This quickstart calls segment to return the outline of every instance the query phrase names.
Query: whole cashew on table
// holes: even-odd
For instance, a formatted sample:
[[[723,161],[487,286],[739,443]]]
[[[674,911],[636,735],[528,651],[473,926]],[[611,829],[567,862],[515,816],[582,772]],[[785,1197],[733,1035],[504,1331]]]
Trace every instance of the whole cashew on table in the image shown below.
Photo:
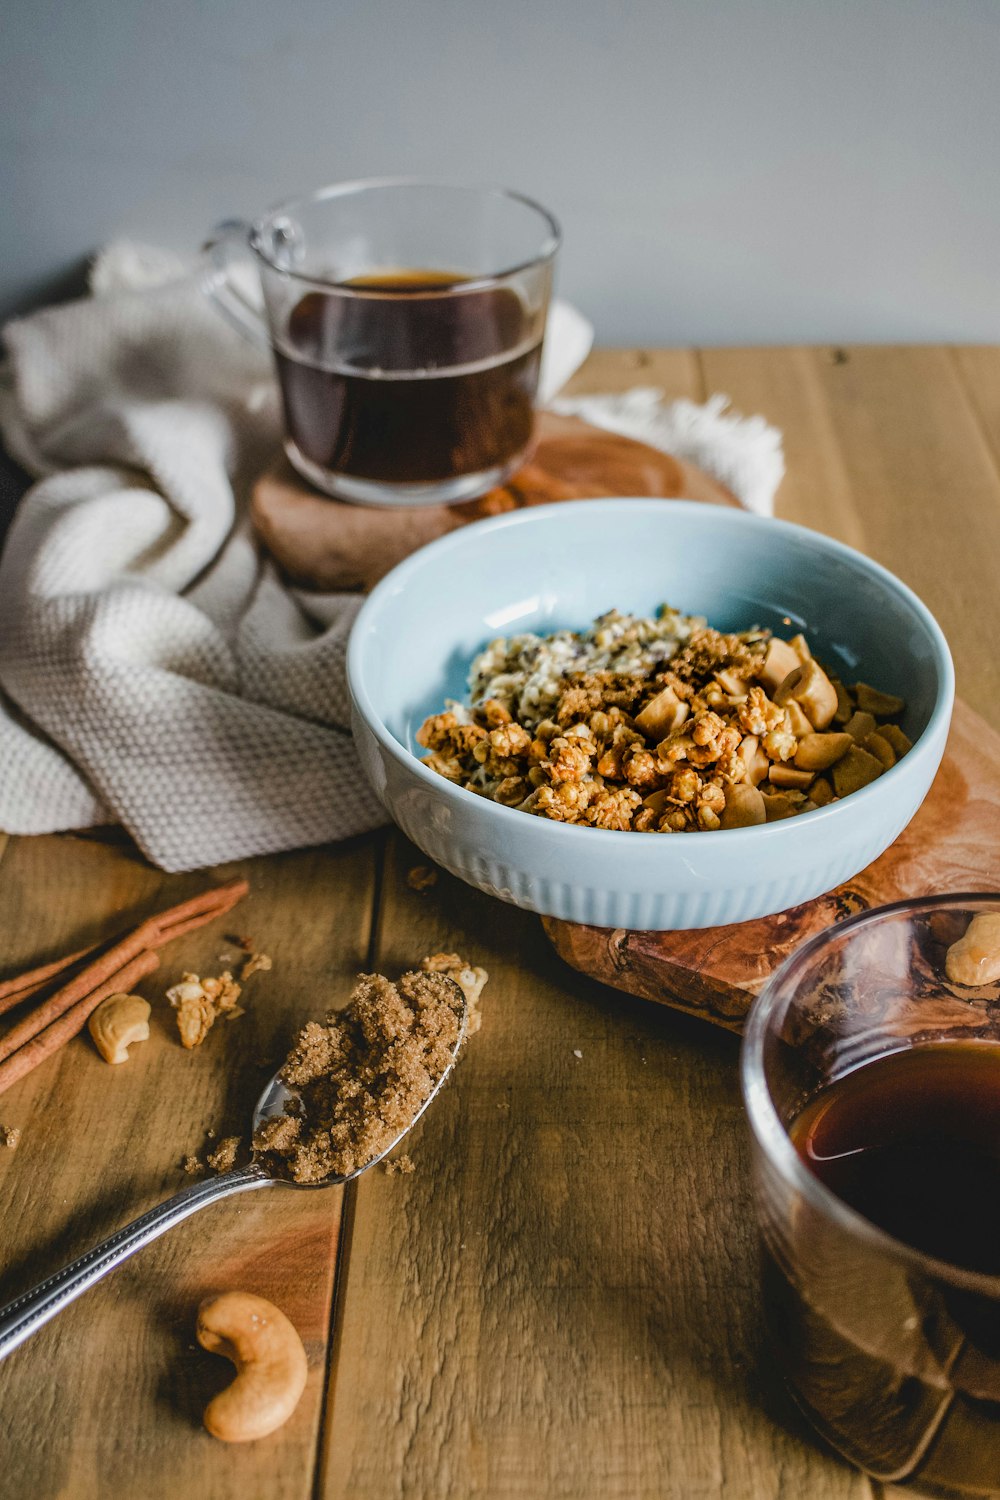
[[[307,1361],[301,1338],[287,1317],[269,1301],[247,1292],[232,1291],[204,1301],[198,1310],[197,1339],[207,1351],[220,1354],[234,1362],[237,1373],[234,1381],[210,1402],[203,1416],[207,1431],[224,1442],[244,1442],[261,1438],[279,1428],[294,1411],[307,1381]]]

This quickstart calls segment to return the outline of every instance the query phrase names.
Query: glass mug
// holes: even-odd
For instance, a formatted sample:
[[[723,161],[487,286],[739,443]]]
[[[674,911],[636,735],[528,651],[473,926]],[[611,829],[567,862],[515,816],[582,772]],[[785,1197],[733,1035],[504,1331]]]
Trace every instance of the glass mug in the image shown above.
[[[504,482],[522,463],[530,446],[535,397],[559,231],[553,216],[526,197],[501,189],[394,179],[334,185],[283,203],[252,223],[226,222],[208,240],[208,292],[236,327],[273,351],[284,410],[286,452],[293,466],[317,488],[341,500],[373,505],[453,503],[473,498]],[[245,272],[248,255],[255,263],[263,301]]]
[[[1000,1120],[1000,982],[968,988],[947,979],[944,955],[978,913],[1000,914],[1000,895],[934,897],[885,907],[845,920],[800,947],[767,983],[750,1014],[741,1055],[741,1079],[751,1132],[755,1203],[761,1236],[765,1319],[788,1385],[804,1413],[835,1448],[881,1482],[910,1485],[921,1495],[960,1497],[1000,1494],[1000,1273],[963,1267],[925,1253],[927,1243],[952,1243],[966,1217],[953,1209],[949,1217],[927,1185],[930,1167],[924,1154],[911,1159],[915,1196],[925,1251],[892,1236],[832,1191],[803,1161],[790,1128],[824,1102],[824,1090],[862,1066],[906,1051],[910,1092],[871,1095],[887,1143],[910,1111],[926,1112],[926,1140],[939,1141],[947,1103],[928,1086],[913,1088],[921,1043],[962,1043],[948,1063],[964,1069],[948,1087],[971,1100],[964,1121],[975,1120],[978,1130],[961,1153],[995,1152]],[[969,1053],[987,1068],[988,1091],[970,1094]],[[1000,1266],[1000,1242],[994,1245],[988,1220],[973,1216],[994,1264]],[[974,1168],[954,1173],[954,1197],[968,1203],[965,1185]],[[820,1159],[851,1171],[858,1149]]]

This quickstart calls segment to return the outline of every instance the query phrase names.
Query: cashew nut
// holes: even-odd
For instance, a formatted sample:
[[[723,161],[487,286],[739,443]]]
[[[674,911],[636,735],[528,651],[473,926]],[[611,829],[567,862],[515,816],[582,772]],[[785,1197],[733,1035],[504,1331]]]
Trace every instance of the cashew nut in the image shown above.
[[[721,828],[726,829],[758,825],[765,822],[766,814],[764,797],[756,787],[748,783],[729,785],[726,791],[725,807],[721,819]]]
[[[968,986],[978,986],[993,983],[1000,979],[1000,913],[979,913],[973,917],[964,936],[948,948],[945,961],[946,975],[952,982]]]
[[[879,726],[878,733],[884,740],[888,742],[898,758],[904,756],[912,747],[912,743],[906,734],[896,725],[889,723]]]
[[[768,779],[771,784],[782,789],[790,789],[806,790],[810,788],[815,776],[815,772],[796,768],[787,764],[772,764],[769,771]]]
[[[747,735],[742,739],[737,752],[746,769],[745,780],[755,787],[767,777],[770,764],[768,757],[760,747],[759,737],[755,735]]]
[[[773,637],[769,642],[766,654],[757,674],[766,687],[773,689],[778,687],[787,677],[801,665],[800,658],[792,645],[778,637]]]
[[[853,745],[834,765],[831,772],[831,777],[834,790],[839,797],[845,796],[869,784],[882,774],[885,768],[879,759],[857,745]]]
[[[689,708],[687,703],[679,699],[673,689],[668,686],[655,695],[635,718],[635,723],[640,730],[649,737],[666,735],[681,725],[688,716]]]
[[[846,733],[828,732],[811,732],[800,739],[794,761],[794,765],[801,770],[817,771],[827,769],[842,757],[854,744],[853,737]]]
[[[136,995],[124,993],[116,993],[109,996],[96,1007],[88,1021],[89,1031],[97,1049],[108,1064],[120,1064],[129,1061],[128,1047],[133,1043],[147,1040],[149,1036],[149,1017],[152,1009],[147,1001]]]
[[[793,816],[802,810],[800,802],[795,800],[795,794],[788,791],[778,791],[773,794],[761,794],[764,805],[766,822],[780,821]]]
[[[204,1349],[230,1359],[236,1365],[236,1379],[209,1403],[203,1418],[207,1431],[224,1442],[252,1441],[273,1432],[291,1416],[303,1392],[307,1377],[307,1360],[301,1338],[287,1317],[271,1303],[251,1293],[232,1291],[204,1301],[198,1310],[197,1339]]]
[[[878,727],[874,716],[870,713],[858,710],[854,712],[845,725],[845,732],[849,734],[859,743],[863,743],[869,734],[876,732]]]
[[[789,731],[799,739],[814,733],[813,725],[799,704],[793,698],[785,705],[786,725]]]
[[[861,747],[880,760],[885,768],[889,769],[896,763],[897,757],[890,743],[881,732],[876,731],[866,737]]]
[[[880,717],[893,717],[902,713],[905,706],[904,700],[896,695],[885,693],[859,681],[854,687],[854,693],[859,709]]]
[[[783,708],[793,699],[800,705],[808,717],[814,729],[823,730],[829,725],[838,709],[838,699],[836,690],[827,675],[814,659],[810,659],[789,672],[773,693],[774,702]]]

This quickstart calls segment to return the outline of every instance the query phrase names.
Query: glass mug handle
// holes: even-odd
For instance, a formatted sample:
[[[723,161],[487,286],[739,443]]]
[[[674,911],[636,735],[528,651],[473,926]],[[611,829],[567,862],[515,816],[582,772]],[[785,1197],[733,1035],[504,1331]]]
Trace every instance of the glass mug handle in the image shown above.
[[[259,347],[269,349],[270,341],[265,318],[259,305],[255,305],[244,289],[251,264],[249,246],[250,225],[243,220],[225,220],[215,228],[202,248],[209,261],[205,289],[221,313],[243,336]]]

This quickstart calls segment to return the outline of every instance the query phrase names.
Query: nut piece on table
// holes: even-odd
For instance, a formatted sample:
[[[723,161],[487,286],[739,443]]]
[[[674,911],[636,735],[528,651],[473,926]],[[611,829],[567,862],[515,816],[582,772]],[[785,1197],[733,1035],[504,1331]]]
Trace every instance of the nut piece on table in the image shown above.
[[[242,989],[227,969],[221,976],[202,979],[195,973],[184,973],[180,982],[167,990],[166,996],[175,1011],[181,1044],[189,1050],[201,1044],[219,1015],[232,1020],[244,1013],[238,1002]],[[267,956],[253,954],[248,962],[255,958]],[[270,960],[258,967],[270,967]]]
[[[731,829],[762,824],[766,819],[765,798],[756,786],[745,782],[728,786],[726,793],[726,803],[721,819],[721,829]]]
[[[973,917],[964,936],[948,948],[945,961],[946,975],[952,982],[968,986],[979,986],[993,983],[1000,979],[1000,913],[979,913]]]
[[[801,770],[814,771],[826,770],[841,758],[854,744],[853,737],[845,732],[813,732],[801,737],[794,759],[794,766]]]
[[[838,708],[837,692],[829,678],[813,658],[789,673],[773,693],[775,703],[783,707],[794,699],[805,712],[815,730],[824,730],[831,723]]]
[[[857,745],[853,745],[847,752],[833,767],[831,773],[834,790],[838,796],[845,796],[869,784],[884,772],[885,768],[879,759]]]
[[[198,1310],[197,1339],[204,1349],[230,1359],[236,1367],[236,1379],[209,1403],[203,1418],[207,1431],[224,1442],[252,1441],[273,1432],[291,1416],[304,1390],[308,1373],[306,1356],[301,1338],[287,1317],[271,1303],[251,1293],[232,1291],[204,1301]]]
[[[251,951],[241,967],[239,979],[241,984],[246,982],[252,975],[258,972],[269,972],[272,968],[272,958],[265,953]]]
[[[93,1011],[88,1021],[88,1029],[98,1051],[107,1063],[115,1065],[129,1061],[128,1047],[134,1043],[148,1040],[151,1008],[147,1001],[135,994],[117,993],[109,996]]]

